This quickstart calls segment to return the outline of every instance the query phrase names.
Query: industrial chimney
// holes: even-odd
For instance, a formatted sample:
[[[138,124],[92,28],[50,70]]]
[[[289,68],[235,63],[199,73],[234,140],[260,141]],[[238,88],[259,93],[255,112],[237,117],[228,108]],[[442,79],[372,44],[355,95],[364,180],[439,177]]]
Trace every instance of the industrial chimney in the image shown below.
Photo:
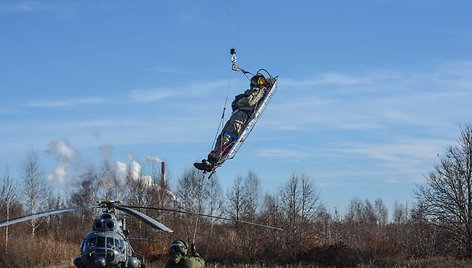
[[[166,166],[164,161],[162,161],[161,164],[161,180],[164,181],[166,180]]]

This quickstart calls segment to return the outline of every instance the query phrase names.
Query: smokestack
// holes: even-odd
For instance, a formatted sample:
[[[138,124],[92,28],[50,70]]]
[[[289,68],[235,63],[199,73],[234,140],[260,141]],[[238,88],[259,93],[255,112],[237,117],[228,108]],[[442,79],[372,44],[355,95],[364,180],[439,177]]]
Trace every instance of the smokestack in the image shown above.
[[[166,180],[166,166],[164,161],[162,161],[161,164],[161,180],[164,181]]]

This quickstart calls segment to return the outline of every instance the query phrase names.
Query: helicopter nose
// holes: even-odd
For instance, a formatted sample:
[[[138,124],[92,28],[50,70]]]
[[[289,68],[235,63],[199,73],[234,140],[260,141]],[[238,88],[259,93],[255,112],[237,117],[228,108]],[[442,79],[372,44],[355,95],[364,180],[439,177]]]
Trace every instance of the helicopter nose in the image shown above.
[[[95,267],[99,268],[100,267],[106,267],[106,262],[105,258],[101,257],[97,257],[96,259],[95,257]]]

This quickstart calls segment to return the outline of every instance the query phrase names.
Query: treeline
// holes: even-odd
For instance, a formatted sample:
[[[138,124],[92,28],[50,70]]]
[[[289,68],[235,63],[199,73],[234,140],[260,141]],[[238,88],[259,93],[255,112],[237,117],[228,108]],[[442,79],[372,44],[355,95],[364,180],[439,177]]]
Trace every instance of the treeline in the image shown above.
[[[81,175],[76,185],[70,187],[65,195],[55,195],[41,171],[38,155],[32,151],[27,157],[20,178],[13,178],[7,169],[0,178],[0,221],[55,208],[88,206],[98,200],[122,200],[126,205],[169,208],[228,218],[236,221],[225,221],[217,219],[156,210],[142,211],[173,229],[174,233],[168,234],[157,231],[129,217],[127,224],[131,237],[138,239],[132,241],[135,250],[144,254],[149,261],[162,262],[166,255],[168,243],[173,239],[178,238],[195,242],[198,252],[210,263],[230,264],[239,263],[257,263],[268,268],[275,264],[307,264],[325,266],[354,267],[362,264],[382,267],[400,265],[439,267],[437,263],[443,263],[447,266],[463,267],[472,256],[472,127],[466,126],[462,131],[457,144],[448,148],[424,183],[416,189],[416,203],[408,207],[397,202],[390,213],[381,199],[371,200],[352,199],[343,214],[325,209],[312,177],[302,173],[294,173],[274,193],[263,193],[256,173],[250,171],[246,176],[235,178],[231,187],[223,189],[217,176],[206,179],[193,169],[186,170],[175,182],[175,187],[170,188],[172,178],[164,178],[157,163],[147,163],[137,175],[131,167],[125,178],[119,178],[109,162],[102,162],[100,166]],[[76,212],[59,214],[0,229],[0,267],[32,267],[71,261],[78,254],[81,239],[91,227],[92,219],[100,212],[89,210],[81,210]],[[243,221],[278,227],[281,231],[244,224],[238,221]]]

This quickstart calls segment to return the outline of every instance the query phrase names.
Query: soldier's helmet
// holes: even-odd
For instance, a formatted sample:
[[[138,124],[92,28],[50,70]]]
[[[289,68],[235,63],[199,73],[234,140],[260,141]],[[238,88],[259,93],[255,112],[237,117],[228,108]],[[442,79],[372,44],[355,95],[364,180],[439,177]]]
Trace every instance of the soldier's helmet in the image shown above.
[[[267,86],[268,83],[266,79],[263,75],[259,74],[255,74],[251,79],[250,84],[251,88],[259,88]]]
[[[186,241],[182,240],[176,240],[172,242],[170,246],[170,253],[179,252],[185,256],[188,250],[188,245]]]

